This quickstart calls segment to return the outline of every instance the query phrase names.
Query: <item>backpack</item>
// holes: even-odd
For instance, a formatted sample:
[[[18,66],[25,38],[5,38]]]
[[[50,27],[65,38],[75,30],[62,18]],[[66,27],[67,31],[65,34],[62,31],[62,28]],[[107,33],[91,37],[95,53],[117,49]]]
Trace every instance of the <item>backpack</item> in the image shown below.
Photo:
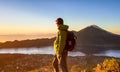
[[[67,38],[66,43],[65,50],[70,51],[71,51],[75,48],[76,42],[76,37],[73,31],[67,31]]]

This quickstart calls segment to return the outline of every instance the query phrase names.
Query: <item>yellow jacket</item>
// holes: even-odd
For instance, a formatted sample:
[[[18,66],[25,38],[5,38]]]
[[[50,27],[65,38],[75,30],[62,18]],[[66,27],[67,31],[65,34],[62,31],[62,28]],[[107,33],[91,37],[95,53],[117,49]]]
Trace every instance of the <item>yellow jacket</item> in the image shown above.
[[[58,30],[57,37],[56,35],[56,40],[54,42],[54,50],[56,53],[60,53],[60,55],[63,51],[65,47],[66,43],[67,35],[67,31],[65,30],[68,30],[68,26],[66,25],[61,25],[63,24],[59,25]]]

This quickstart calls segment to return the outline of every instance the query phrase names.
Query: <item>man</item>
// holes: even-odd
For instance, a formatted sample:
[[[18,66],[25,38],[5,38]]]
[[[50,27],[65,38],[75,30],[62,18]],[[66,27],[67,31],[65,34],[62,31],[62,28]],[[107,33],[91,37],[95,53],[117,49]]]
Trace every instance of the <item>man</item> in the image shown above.
[[[68,72],[67,65],[67,58],[68,52],[69,51],[65,50],[66,44],[67,34],[68,26],[63,24],[65,23],[64,22],[62,18],[58,18],[56,21],[56,22],[58,29],[58,33],[55,41],[54,42],[54,50],[56,54],[55,55],[54,59],[53,60],[53,64],[52,62],[53,66],[54,72],[59,72],[59,64],[62,71],[63,72]]]

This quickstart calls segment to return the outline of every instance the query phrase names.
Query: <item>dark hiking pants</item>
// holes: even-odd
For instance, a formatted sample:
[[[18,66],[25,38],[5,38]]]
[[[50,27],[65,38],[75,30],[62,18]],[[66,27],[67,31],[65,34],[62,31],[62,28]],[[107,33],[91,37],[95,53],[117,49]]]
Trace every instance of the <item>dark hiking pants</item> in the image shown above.
[[[67,58],[68,52],[66,51],[65,50],[62,54],[61,58],[57,58],[57,55],[54,56],[53,61],[52,63],[54,72],[60,72],[59,69],[59,65],[60,67],[62,72],[68,72],[67,65]]]

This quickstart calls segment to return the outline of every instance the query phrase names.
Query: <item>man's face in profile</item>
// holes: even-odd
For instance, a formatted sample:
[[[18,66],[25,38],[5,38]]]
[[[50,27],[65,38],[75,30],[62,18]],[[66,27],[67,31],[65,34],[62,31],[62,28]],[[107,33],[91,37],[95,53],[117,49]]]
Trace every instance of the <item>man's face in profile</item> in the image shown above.
[[[60,22],[61,21],[57,20],[56,21],[57,26],[59,26]]]

